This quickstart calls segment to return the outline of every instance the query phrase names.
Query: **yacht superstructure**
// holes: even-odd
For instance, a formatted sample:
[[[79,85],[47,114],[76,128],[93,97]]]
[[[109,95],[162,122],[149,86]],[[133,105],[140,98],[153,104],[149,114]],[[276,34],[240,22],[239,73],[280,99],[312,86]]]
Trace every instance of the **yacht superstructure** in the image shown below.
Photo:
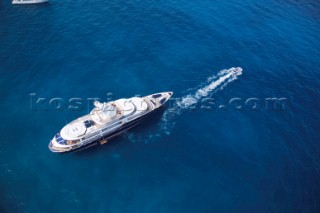
[[[134,126],[141,122],[149,114],[162,106],[166,102],[169,100],[173,93],[171,92],[163,92],[143,97],[134,97],[127,99],[121,99],[114,101],[101,103],[98,101],[94,101],[95,108],[90,113],[71,122],[62,128],[60,132],[56,134],[49,144],[49,149],[53,152],[70,152],[85,148],[99,143],[101,144],[106,143],[109,139]]]

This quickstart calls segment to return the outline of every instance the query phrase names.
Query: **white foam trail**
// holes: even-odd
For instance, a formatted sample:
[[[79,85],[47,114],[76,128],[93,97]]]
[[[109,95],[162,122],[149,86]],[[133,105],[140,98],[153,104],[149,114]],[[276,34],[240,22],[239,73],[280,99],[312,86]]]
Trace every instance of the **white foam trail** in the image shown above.
[[[233,68],[221,70],[215,77],[215,75],[211,76],[207,79],[207,84],[204,86],[198,89],[194,94],[190,94],[185,96],[181,98],[181,100],[177,102],[177,104],[180,108],[185,109],[199,102],[202,98],[206,97],[212,93],[214,91],[219,88],[222,89],[229,83],[237,79],[238,76],[242,74],[242,68],[238,67],[231,67]]]
[[[183,113],[183,112],[197,104],[201,99],[206,97],[210,95],[218,90],[222,90],[231,82],[235,80],[242,74],[243,70],[241,67],[233,67],[229,69],[220,70],[218,74],[208,77],[206,82],[201,84],[196,91],[181,98],[178,98],[178,101],[174,105],[174,106],[166,110],[162,117],[160,124],[159,122],[160,131],[154,134],[150,134],[147,138],[143,138],[145,139],[134,137],[131,133],[131,142],[138,141],[144,141],[144,143],[148,143],[153,141],[155,139],[160,138],[163,134],[170,135],[171,131],[174,127],[176,122],[175,123],[175,118]]]

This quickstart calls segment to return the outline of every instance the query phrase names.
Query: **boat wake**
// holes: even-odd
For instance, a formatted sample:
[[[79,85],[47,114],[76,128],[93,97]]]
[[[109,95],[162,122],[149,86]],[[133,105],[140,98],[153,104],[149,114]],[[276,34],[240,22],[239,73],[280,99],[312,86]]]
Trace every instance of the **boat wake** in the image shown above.
[[[191,106],[197,103],[203,98],[210,96],[213,93],[218,90],[221,90],[231,82],[237,79],[242,73],[242,68],[238,67],[234,68],[233,66],[232,68],[228,69],[221,70],[217,75],[214,75],[209,77],[204,85],[202,84],[199,89],[196,90],[193,94],[189,94],[181,98],[181,100],[177,101],[177,104],[178,108],[183,109],[187,109]]]
[[[232,67],[232,68],[219,71],[216,75],[213,75],[207,78],[206,82],[203,83],[194,89],[190,90],[188,89],[189,94],[179,98],[172,99],[170,103],[171,103],[170,108],[167,109],[163,115],[159,124],[160,131],[155,134],[149,134],[148,137],[143,139],[144,143],[152,142],[153,140],[160,137],[164,135],[170,135],[172,130],[175,125],[177,117],[181,115],[184,112],[192,108],[204,98],[209,97],[218,91],[223,89],[230,83],[236,80],[238,76],[242,75],[243,69],[240,67]],[[131,133],[129,139],[134,142],[140,141],[141,137],[135,137]]]

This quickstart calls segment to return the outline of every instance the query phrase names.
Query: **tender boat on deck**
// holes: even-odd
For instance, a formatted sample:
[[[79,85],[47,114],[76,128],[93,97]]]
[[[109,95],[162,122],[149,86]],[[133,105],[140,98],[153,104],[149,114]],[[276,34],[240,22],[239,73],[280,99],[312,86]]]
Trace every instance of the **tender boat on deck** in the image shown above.
[[[44,3],[49,1],[47,0],[12,0],[12,4],[31,4]]]
[[[56,134],[49,144],[49,149],[53,152],[59,152],[59,153],[76,151],[97,144],[104,144],[111,138],[136,125],[152,112],[160,108],[166,102],[170,99],[173,93],[171,92],[164,92],[142,97],[135,97],[128,99],[121,99],[106,103],[107,102],[101,103],[97,101],[94,102],[95,107],[89,114],[79,118],[64,126],[60,132]]]

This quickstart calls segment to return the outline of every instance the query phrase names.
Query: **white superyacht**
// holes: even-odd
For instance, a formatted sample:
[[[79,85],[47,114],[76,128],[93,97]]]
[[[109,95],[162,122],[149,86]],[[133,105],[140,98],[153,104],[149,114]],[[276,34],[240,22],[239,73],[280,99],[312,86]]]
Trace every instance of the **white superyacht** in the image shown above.
[[[173,93],[171,92],[163,92],[143,97],[134,97],[127,99],[121,99],[114,101],[101,103],[98,101],[94,101],[95,108],[90,113],[71,122],[62,128],[60,132],[55,135],[49,144],[49,149],[53,152],[63,153],[76,151],[97,144],[104,144],[111,138],[132,127],[138,124],[147,116],[165,104],[171,97]]]

